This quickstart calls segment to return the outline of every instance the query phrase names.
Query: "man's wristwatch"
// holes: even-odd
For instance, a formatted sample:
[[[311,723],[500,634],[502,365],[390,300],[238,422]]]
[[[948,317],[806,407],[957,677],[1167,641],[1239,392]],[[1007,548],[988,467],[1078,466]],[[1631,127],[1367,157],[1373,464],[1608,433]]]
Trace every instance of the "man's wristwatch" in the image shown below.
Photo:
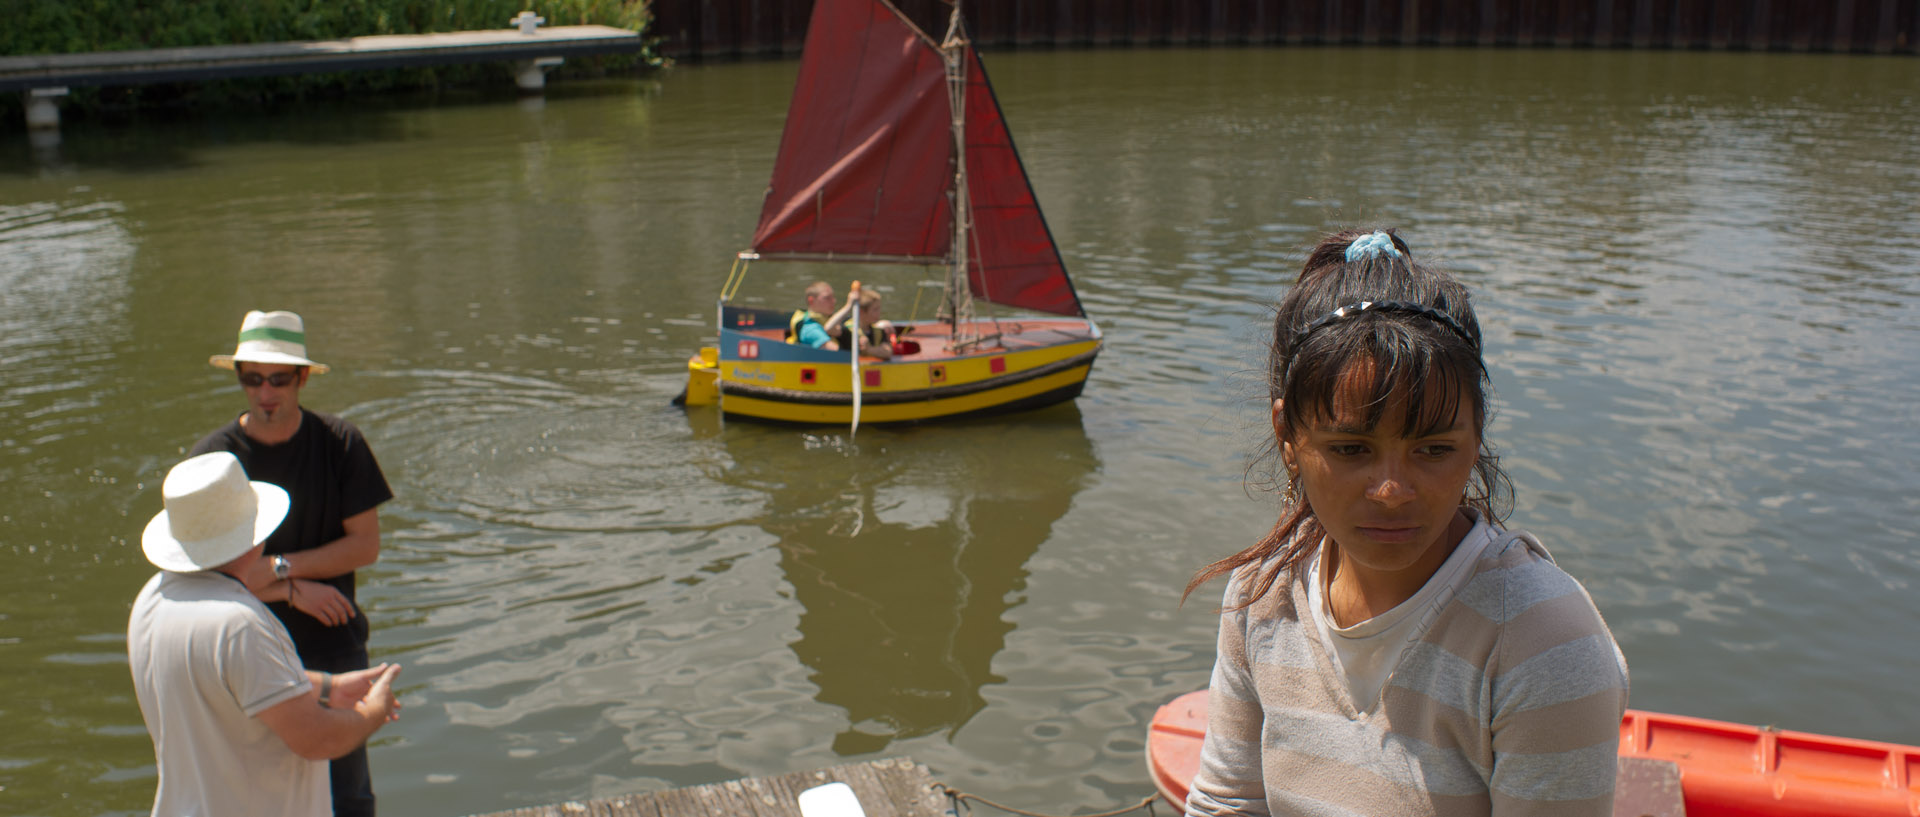
[[[271,557],[271,564],[273,573],[276,579],[285,580],[290,578],[290,562],[286,556],[276,554]]]

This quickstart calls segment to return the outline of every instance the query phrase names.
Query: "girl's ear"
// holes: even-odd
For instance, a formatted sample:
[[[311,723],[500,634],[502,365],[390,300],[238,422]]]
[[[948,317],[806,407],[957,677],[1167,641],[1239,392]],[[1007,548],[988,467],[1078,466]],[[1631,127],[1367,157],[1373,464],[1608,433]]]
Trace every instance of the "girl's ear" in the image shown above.
[[[1284,427],[1282,419],[1283,405],[1283,400],[1277,398],[1272,402],[1271,421],[1275,436],[1278,442],[1283,465],[1290,475],[1295,471],[1294,456],[1291,444],[1286,438],[1283,431]]]

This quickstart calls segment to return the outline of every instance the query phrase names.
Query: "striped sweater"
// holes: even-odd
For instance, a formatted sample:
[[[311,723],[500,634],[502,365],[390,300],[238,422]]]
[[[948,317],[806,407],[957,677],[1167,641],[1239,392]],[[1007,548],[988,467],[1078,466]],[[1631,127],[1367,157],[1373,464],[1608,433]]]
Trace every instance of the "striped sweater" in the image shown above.
[[[1466,583],[1404,652],[1373,712],[1357,707],[1307,615],[1307,590],[1298,576],[1284,574],[1265,598],[1222,617],[1201,765],[1187,802],[1187,815],[1596,815],[1611,815],[1619,729],[1627,698],[1627,665],[1589,596],[1529,534],[1505,535],[1487,547]],[[1226,606],[1237,602],[1250,572],[1244,567],[1227,584]]]

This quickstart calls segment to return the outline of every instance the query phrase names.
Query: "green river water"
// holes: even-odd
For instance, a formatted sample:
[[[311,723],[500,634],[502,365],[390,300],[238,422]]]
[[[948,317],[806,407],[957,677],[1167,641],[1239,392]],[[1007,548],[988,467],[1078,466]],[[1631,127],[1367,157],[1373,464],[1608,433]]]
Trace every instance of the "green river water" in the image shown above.
[[[254,114],[184,115],[104,125],[70,121],[57,147],[0,132],[0,814],[62,816],[146,813],[156,778],[123,653],[128,604],[151,571],[137,545],[165,472],[197,438],[244,407],[232,375],[210,367],[250,308],[301,311],[316,358],[333,366],[302,397],[364,429],[398,495],[383,508],[384,555],[359,581],[377,659],[402,663],[404,713],[372,745],[377,790],[387,815],[457,815],[909,755],[961,790],[1052,814],[1119,808],[1152,791],[1141,756],[1146,722],[1158,705],[1208,681],[1217,585],[1181,607],[1179,589],[1198,566],[1243,546],[1273,521],[1274,501],[1242,483],[1265,418],[1255,371],[1270,304],[1320,232],[1346,225],[1397,225],[1417,253],[1455,269],[1476,292],[1499,403],[1491,434],[1519,488],[1513,523],[1533,530],[1592,592],[1631,664],[1635,708],[1920,744],[1916,524],[1920,447],[1920,78],[1912,58],[1518,50],[1222,49],[1034,52],[986,55],[1004,110],[1077,286],[1109,341],[1080,400],[1041,412],[940,426],[809,430],[731,423],[669,407],[690,353],[711,338],[715,295],[757,216],[797,65],[772,62],[675,67],[649,79],[555,84],[546,99],[365,100]],[[786,307],[812,278],[866,278],[860,271],[761,265],[741,300]],[[914,281],[876,280],[904,296]]]

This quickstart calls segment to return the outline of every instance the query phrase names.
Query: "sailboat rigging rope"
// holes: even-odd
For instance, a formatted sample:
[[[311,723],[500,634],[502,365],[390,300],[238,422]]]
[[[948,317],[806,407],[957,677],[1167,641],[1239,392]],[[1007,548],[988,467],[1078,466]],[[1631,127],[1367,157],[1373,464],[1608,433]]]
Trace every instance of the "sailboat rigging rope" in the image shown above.
[[[957,815],[961,805],[965,804],[970,815],[973,807],[964,801],[976,801],[1008,813],[1030,817],[1055,817],[1050,815],[1009,807],[981,797],[963,792],[936,781],[931,786],[949,799],[950,812]],[[1120,809],[1088,815],[1082,815],[1078,817],[1113,817],[1135,811],[1144,810],[1150,815],[1156,815],[1155,804],[1159,798],[1158,794],[1145,797],[1137,804]]]
[[[723,286],[721,294],[721,301],[730,301],[740,285],[744,282],[746,270],[749,262],[744,258],[737,256],[728,277],[727,281]]]
[[[924,284],[916,285],[915,297],[912,308],[909,314],[909,320],[917,320],[920,314],[918,311],[921,301],[921,297],[926,287]]]

